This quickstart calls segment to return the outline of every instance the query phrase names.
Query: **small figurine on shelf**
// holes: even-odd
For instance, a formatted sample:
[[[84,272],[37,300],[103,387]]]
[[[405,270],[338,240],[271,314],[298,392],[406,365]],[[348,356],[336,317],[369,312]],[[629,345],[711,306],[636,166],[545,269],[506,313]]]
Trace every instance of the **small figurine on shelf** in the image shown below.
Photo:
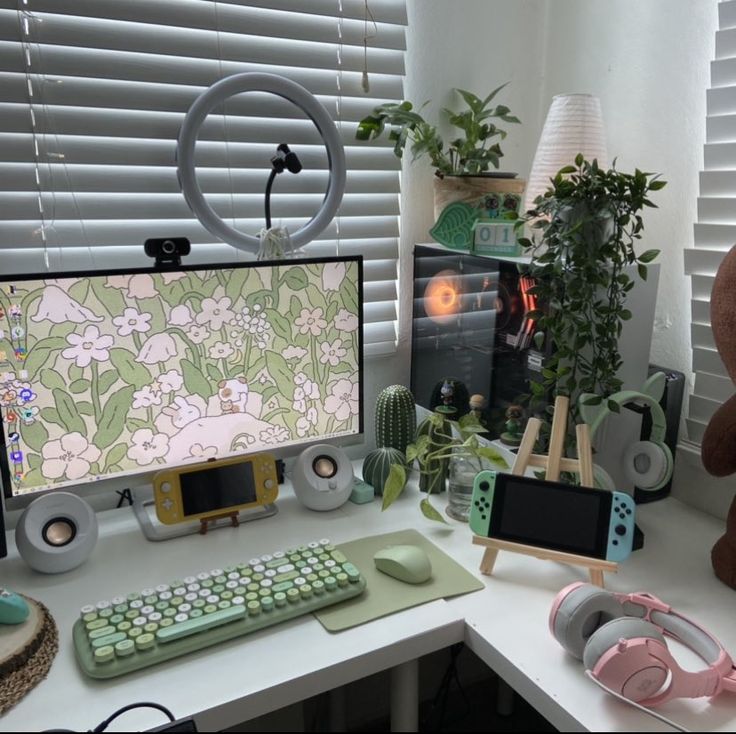
[[[453,377],[449,376],[436,383],[430,396],[429,409],[433,411],[440,409],[440,412],[448,413],[453,412],[449,409],[454,409],[455,416],[452,420],[456,420],[469,412],[469,393],[465,385],[460,381]]]
[[[520,445],[523,436],[524,428],[523,416],[524,412],[523,407],[517,404],[512,404],[507,408],[505,416],[507,420],[504,425],[505,430],[500,437],[501,442],[507,445],[516,447]]]
[[[438,406],[436,410],[443,413],[455,413],[456,409],[453,404],[454,396],[454,386],[450,380],[445,380],[440,389],[440,394],[443,405],[442,406]]]
[[[470,412],[480,424],[487,428],[483,414],[483,412],[487,406],[487,400],[482,394],[473,394],[469,400]]]

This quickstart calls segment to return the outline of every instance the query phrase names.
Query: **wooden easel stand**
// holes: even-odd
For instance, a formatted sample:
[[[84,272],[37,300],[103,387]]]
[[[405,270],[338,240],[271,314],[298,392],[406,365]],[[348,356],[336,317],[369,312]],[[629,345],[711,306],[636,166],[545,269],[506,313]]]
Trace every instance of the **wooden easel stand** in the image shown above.
[[[594,487],[592,453],[588,424],[576,425],[576,434],[578,459],[571,459],[563,456],[569,398],[559,395],[556,399],[548,455],[532,454],[542,423],[538,418],[529,418],[511,473],[515,475],[523,475],[528,467],[544,468],[547,481],[558,481],[561,471],[579,473],[581,486]],[[481,574],[492,575],[498,552],[502,550],[530,556],[545,560],[550,560],[588,567],[591,583],[604,587],[604,571],[617,573],[618,563],[518,543],[473,535],[473,544],[486,547],[480,566]]]

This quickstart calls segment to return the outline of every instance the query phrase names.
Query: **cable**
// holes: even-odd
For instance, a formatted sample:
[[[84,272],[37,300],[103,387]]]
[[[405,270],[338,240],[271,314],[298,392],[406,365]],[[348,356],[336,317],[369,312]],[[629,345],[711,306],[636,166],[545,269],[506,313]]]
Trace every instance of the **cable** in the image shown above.
[[[275,168],[270,172],[266,187],[265,196],[265,214],[266,228],[267,230],[271,229],[271,216],[270,199],[272,186],[277,173]]]
[[[596,679],[590,670],[585,670],[586,675],[604,690],[619,700],[655,718],[676,730],[682,732],[691,732],[689,730],[658,713],[629,699],[608,687],[600,681]]]
[[[151,702],[140,702],[127,705],[119,709],[93,729],[90,731],[95,732],[104,732],[111,722],[127,711],[138,708],[152,708],[160,711],[166,715],[172,723],[176,720],[170,710],[163,705]]]
[[[450,647],[451,659],[448,665],[423,723],[422,729],[441,731],[443,729],[448,700],[453,680],[462,697],[466,707],[466,711],[461,717],[467,716],[470,711],[470,704],[457,672],[457,660],[464,648],[464,643],[458,643]],[[436,720],[436,727],[432,730],[431,723],[433,716]]]

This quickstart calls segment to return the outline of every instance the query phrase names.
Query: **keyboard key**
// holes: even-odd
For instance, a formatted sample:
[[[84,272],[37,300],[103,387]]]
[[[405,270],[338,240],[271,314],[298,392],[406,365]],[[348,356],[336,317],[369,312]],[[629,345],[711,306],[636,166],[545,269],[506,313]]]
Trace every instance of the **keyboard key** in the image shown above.
[[[241,619],[245,616],[245,612],[243,608],[239,606],[232,606],[223,610],[217,610],[213,612],[194,619],[190,619],[186,621],[158,630],[156,637],[160,643],[167,643],[206,630]]]
[[[136,649],[140,651],[144,651],[153,648],[155,643],[155,638],[153,634],[148,633],[144,633],[135,638],[135,643]]]
[[[126,638],[115,644],[115,653],[118,657],[123,658],[133,654],[135,651],[135,642]]]
[[[96,640],[107,636],[115,632],[115,628],[109,625],[106,625],[102,627],[98,627],[93,630],[89,632],[89,636],[90,640]]]
[[[105,647],[97,648],[94,652],[94,658],[96,663],[100,664],[109,662],[113,660],[115,656],[115,652],[113,646],[103,646]]]
[[[94,649],[110,645],[113,645],[122,640],[126,639],[125,633],[113,631],[112,634],[92,640],[91,644]]]

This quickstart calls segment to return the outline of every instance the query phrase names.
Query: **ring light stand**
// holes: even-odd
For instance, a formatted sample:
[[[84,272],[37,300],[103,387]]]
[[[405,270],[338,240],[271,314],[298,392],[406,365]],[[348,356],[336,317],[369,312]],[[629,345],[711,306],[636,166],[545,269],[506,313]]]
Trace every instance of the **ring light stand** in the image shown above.
[[[317,214],[305,225],[291,236],[292,247],[298,248],[312,241],[326,228],[336,214],[344,193],[346,172],[344,148],[336,127],[325,107],[306,89],[293,81],[277,75],[261,73],[242,73],[227,77],[215,83],[197,98],[185,116],[178,138],[177,149],[177,170],[180,186],[190,209],[210,233],[234,247],[256,255],[262,243],[259,238],[242,232],[228,225],[208,204],[197,182],[195,168],[195,145],[200,128],[209,113],[232,95],[250,91],[268,92],[284,98],[299,107],[314,123],[322,138],[327,151],[329,170],[329,180],[325,197]]]

